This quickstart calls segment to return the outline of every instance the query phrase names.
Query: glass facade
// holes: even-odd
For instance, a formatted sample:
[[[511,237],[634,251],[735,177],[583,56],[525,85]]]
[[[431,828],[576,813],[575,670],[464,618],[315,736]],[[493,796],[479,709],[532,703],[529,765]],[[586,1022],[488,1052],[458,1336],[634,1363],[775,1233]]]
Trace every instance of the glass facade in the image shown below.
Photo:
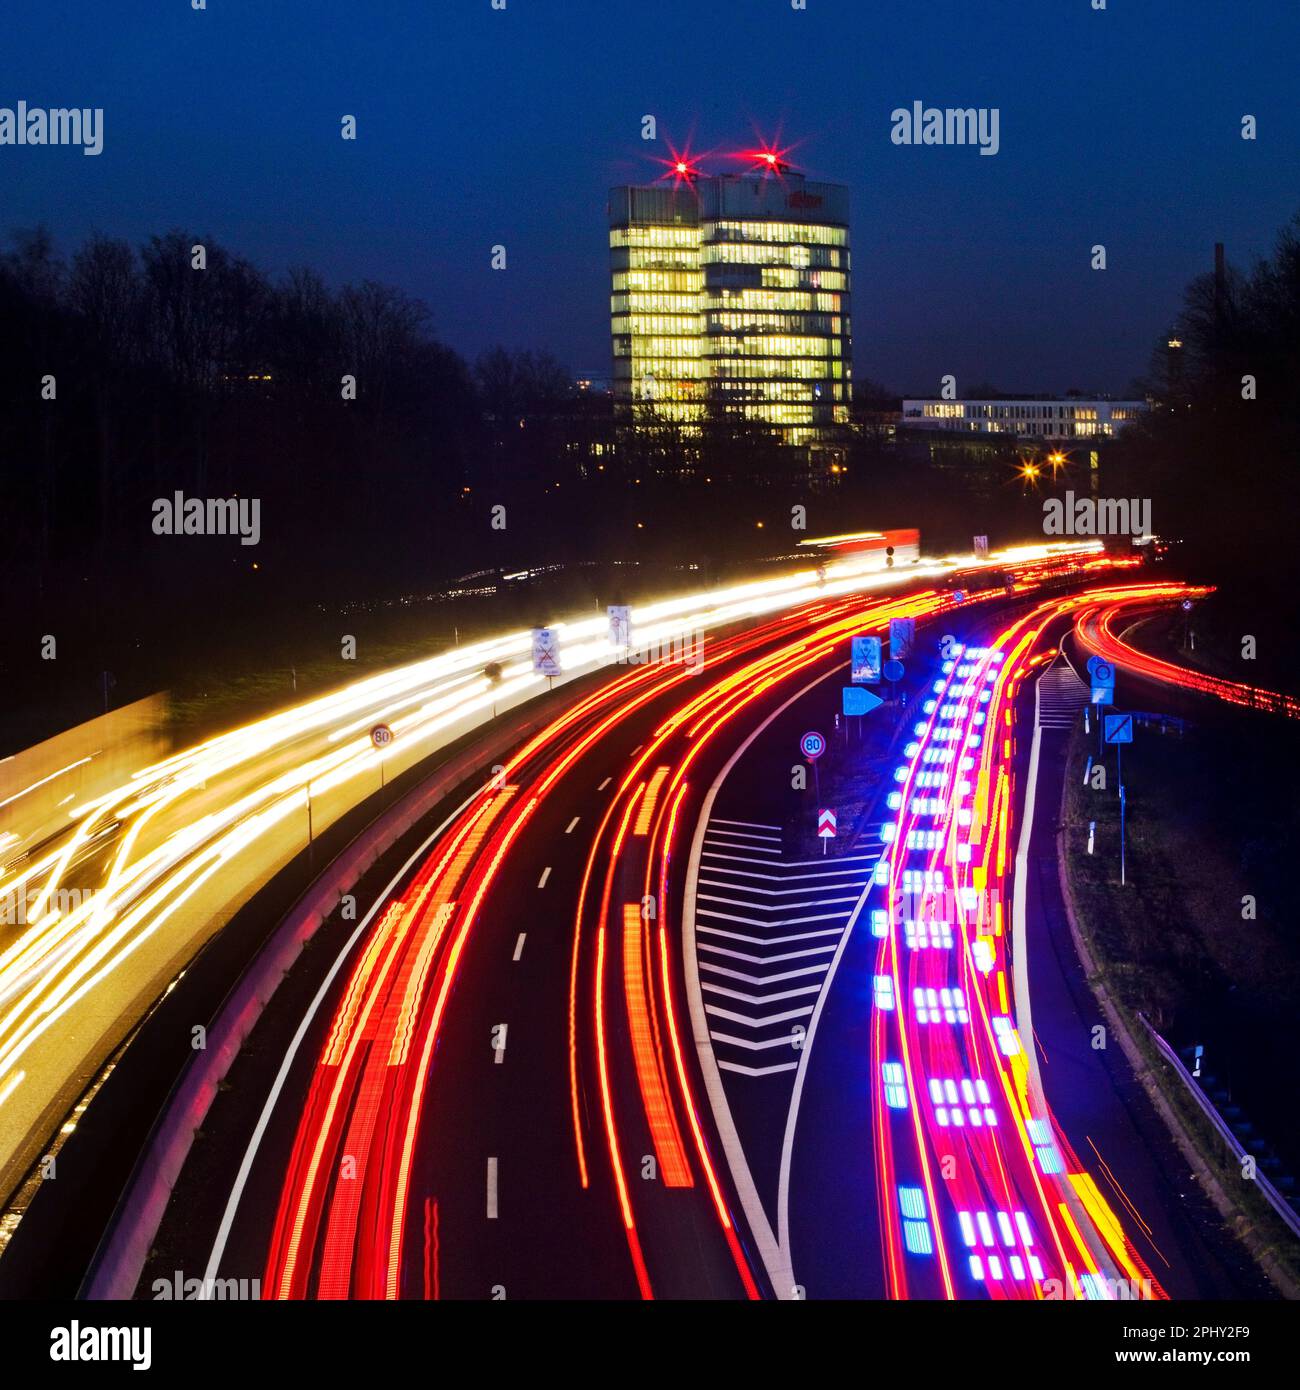
[[[1062,401],[979,401],[907,400],[903,402],[903,423],[951,431],[1049,439],[1110,438],[1126,425],[1141,417],[1149,407],[1145,401],[1088,401],[1069,399]]]
[[[850,264],[847,190],[838,185],[808,184],[800,175],[702,178],[673,186],[623,187],[611,191],[611,312],[616,406],[625,419],[672,421],[693,434],[709,417],[736,418],[772,428],[789,444],[806,445],[834,439],[847,422],[851,388]]]

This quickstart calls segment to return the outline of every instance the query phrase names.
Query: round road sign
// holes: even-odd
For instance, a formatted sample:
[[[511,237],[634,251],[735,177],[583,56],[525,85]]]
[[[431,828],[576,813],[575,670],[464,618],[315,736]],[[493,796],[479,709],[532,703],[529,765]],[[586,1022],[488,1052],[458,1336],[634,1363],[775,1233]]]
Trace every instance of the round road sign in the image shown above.
[[[394,740],[394,733],[390,726],[384,723],[379,723],[370,730],[370,738],[373,745],[377,748],[384,748]]]
[[[810,731],[803,736],[800,742],[800,748],[805,757],[811,760],[817,759],[825,751],[826,743],[825,737],[818,732]]]

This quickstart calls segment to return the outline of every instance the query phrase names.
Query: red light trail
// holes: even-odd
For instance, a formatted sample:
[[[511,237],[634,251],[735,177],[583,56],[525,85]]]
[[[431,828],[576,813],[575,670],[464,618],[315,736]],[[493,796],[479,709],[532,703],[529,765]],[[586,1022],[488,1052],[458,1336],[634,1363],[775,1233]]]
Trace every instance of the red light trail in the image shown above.
[[[1285,693],[1230,680],[1167,661],[1135,648],[1114,631],[1115,622],[1132,618],[1135,612],[1179,599],[1200,597],[1213,591],[1207,588],[1183,589],[1170,586],[1167,591],[1144,600],[1136,599],[1085,609],[1076,619],[1075,630],[1080,643],[1106,660],[1147,678],[1218,698],[1226,702],[1300,720],[1300,698]]]
[[[883,628],[891,617],[926,616],[955,607],[956,595],[932,591],[894,599],[818,601],[712,645],[710,658],[724,673],[703,683],[686,666],[641,666],[586,696],[532,738],[465,809],[376,926],[357,957],[309,1085],[270,1241],[264,1286],[272,1298],[396,1298],[402,1293],[408,1211],[415,1201],[423,1264],[414,1274],[425,1291],[439,1287],[438,1209],[430,1194],[413,1187],[415,1154],[445,1010],[482,906],[518,838],[569,769],[631,713],[682,688],[682,697],[634,756],[592,840],[573,917],[568,1026],[571,1103],[578,1182],[593,1185],[593,1157],[584,1119],[587,1088],[599,1096],[598,1117],[614,1200],[642,1297],[654,1297],[655,1233],[637,1227],[639,1196],[624,1175],[623,1134],[648,1134],[662,1178],[655,1191],[672,1194],[703,1186],[746,1295],[759,1296],[699,1114],[683,1052],[671,960],[671,865],[675,836],[688,811],[691,769],[713,741],[782,683],[835,658],[853,632]],[[1014,1190],[1040,1191],[1026,1153],[992,1156],[997,1190],[1009,1204]],[[1009,786],[1002,771],[992,809],[1001,844],[997,873],[1004,871]],[[978,1023],[986,1060],[997,1046],[981,999]],[[1102,1200],[1086,1192],[1067,1198],[1078,1216]],[[911,1036],[905,1045],[928,1065],[939,1055]],[[902,968],[896,940],[890,967],[901,984]],[[998,641],[1005,644],[1030,621],[1024,618]],[[1038,581],[1016,571],[1019,588]],[[616,1087],[615,1071],[634,1085]]]
[[[1121,1280],[1148,1298],[1165,1296],[1051,1114],[1014,1020],[1007,982],[1013,956],[1007,921],[1009,841],[1015,798],[1015,702],[1021,686],[1052,653],[1038,650],[1046,632],[1062,617],[1084,606],[1161,599],[1171,586],[1146,585],[1107,589],[1044,602],[1005,628],[985,647],[956,647],[926,701],[889,804],[897,813],[876,880],[887,889],[886,905],[871,914],[878,945],[871,1038],[874,1124],[885,1261],[891,1297],[1109,1298]]]

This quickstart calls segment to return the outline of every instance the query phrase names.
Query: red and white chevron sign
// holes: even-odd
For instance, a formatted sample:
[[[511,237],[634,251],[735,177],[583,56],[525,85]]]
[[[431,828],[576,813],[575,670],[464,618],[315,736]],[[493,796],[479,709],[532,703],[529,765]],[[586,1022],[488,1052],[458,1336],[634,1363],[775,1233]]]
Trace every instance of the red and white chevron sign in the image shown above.
[[[819,810],[818,825],[818,835],[823,838],[834,838],[836,834],[837,820],[836,812],[832,809],[827,808]]]

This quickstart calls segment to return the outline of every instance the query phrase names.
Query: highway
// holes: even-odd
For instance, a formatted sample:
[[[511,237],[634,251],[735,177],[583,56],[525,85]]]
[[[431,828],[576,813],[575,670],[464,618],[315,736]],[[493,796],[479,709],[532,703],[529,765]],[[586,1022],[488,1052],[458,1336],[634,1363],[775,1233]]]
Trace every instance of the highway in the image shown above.
[[[855,1123],[871,1147],[820,1169],[821,1183],[856,1194],[858,1296],[925,1297],[1164,1297],[1163,1285],[1127,1231],[1135,1215],[1104,1195],[1092,1154],[1079,1158],[1045,1098],[1036,1059],[1019,1042],[1023,988],[1011,964],[1016,708],[1027,680],[1057,656],[1054,634],[1082,600],[1051,598],[940,664],[897,768],[880,786],[886,853],[859,840],[821,862],[803,857],[752,762],[843,666],[847,636],[904,615],[930,618],[961,603],[940,590],[894,601],[817,603],[712,646],[703,682],[668,667],[636,669],[568,711],[449,819],[303,1028],[279,1070],[202,1254],[208,1277],[237,1277],[262,1267],[264,1296],[278,1298],[805,1297],[800,1271],[819,1268],[818,1246],[844,1236],[807,1219],[808,1144],[794,1144],[801,1095],[813,1116],[825,1110],[827,1043],[812,1046],[819,1017],[856,998],[869,1078]],[[876,956],[865,1007],[856,981],[829,988],[854,937]]]
[[[0,902],[8,906],[0,930],[0,1192],[12,1192],[121,1042],[211,936],[309,842],[381,787],[441,749],[547,689],[547,678],[533,671],[530,634],[525,630],[463,647],[352,684],[140,768],[121,784],[66,809],[66,829],[51,836],[44,824],[25,825],[20,815],[29,788],[0,782],[0,800],[17,810],[0,850]],[[816,594],[832,597],[887,588],[953,571],[957,558],[889,570],[877,556],[845,556],[773,578],[634,606],[631,615],[639,643],[656,650],[796,606]],[[564,683],[613,665],[619,658],[603,613],[555,623]],[[386,722],[396,737],[381,751],[370,742],[369,731]]]
[[[501,781],[464,809],[384,919],[335,1004],[279,1197],[264,1287],[275,1296],[423,1296],[486,1296],[497,1286],[517,1296],[755,1296],[760,1292],[731,1217],[732,1204],[704,1129],[684,1033],[673,904],[680,893],[680,836],[719,734],[753,704],[812,669],[840,660],[848,634],[897,614],[930,612],[950,601],[934,592],[891,602],[817,605],[775,625],[714,645],[702,681],[683,668],[642,668],[592,697],[512,759]],[[592,1221],[621,1237],[624,1248],[612,1266],[589,1258]],[[371,1101],[365,1078],[368,1063],[386,1088],[402,1087],[399,1104]],[[427,1006],[412,1017],[410,981],[427,978]],[[357,1182],[336,1179],[345,1155],[357,1157]],[[389,1238],[376,1244],[374,1219]],[[358,1223],[357,1209],[381,1213]]]
[[[1031,823],[1022,822],[1015,851],[1023,882],[1027,998],[1031,1006],[1030,1026],[1044,1094],[1108,1202],[1123,1215],[1135,1245],[1173,1299],[1265,1299],[1277,1296],[1243,1247],[1223,1235],[1221,1218],[1137,1076],[1124,1049],[1113,1036],[1076,948],[1064,892],[1061,816],[1071,738],[1090,699],[1085,669],[1068,617],[1053,630],[1058,651],[1023,688],[1018,716],[1025,730],[1019,760],[1025,771],[1036,760],[1036,809]]]
[[[874,1134],[890,1296],[959,1297],[979,1290],[994,1298],[1111,1298],[1120,1284],[1134,1296],[1163,1298],[1164,1291],[1054,1117],[1043,1091],[1030,1017],[1024,880],[1014,853],[1016,700],[1021,685],[1045,657],[1040,645],[1051,623],[1080,600],[1046,601],[995,634],[987,645],[956,645],[942,663],[898,770],[888,857],[875,871],[887,898],[873,913],[872,930],[880,938],[873,989],[876,1006],[872,1034]],[[1034,795],[1036,768],[1027,777],[1027,797]]]
[[[1049,874],[1056,848],[1037,796],[1059,798],[1065,729],[1083,706],[1061,645],[1080,615],[1169,601],[1183,589],[1119,579],[1129,566],[1096,554],[1003,561],[996,589],[973,570],[890,594],[812,592],[710,638],[691,661],[633,662],[571,702],[429,827],[349,934],[302,966],[291,1016],[274,1010],[271,1047],[254,1035],[232,1078],[240,1101],[207,1117],[203,1174],[182,1182],[160,1239],[170,1262],[212,1280],[258,1278],[270,1299],[1044,1299],[1223,1297],[1258,1289],[1201,1204],[1181,1192],[1170,1144],[1121,1058],[1089,1048],[1096,1009],[1069,945]],[[812,833],[819,797],[797,748],[804,728],[832,728],[851,635],[885,631],[896,616],[921,624],[905,707],[887,707],[834,752],[862,788],[860,814],[831,842]]]

